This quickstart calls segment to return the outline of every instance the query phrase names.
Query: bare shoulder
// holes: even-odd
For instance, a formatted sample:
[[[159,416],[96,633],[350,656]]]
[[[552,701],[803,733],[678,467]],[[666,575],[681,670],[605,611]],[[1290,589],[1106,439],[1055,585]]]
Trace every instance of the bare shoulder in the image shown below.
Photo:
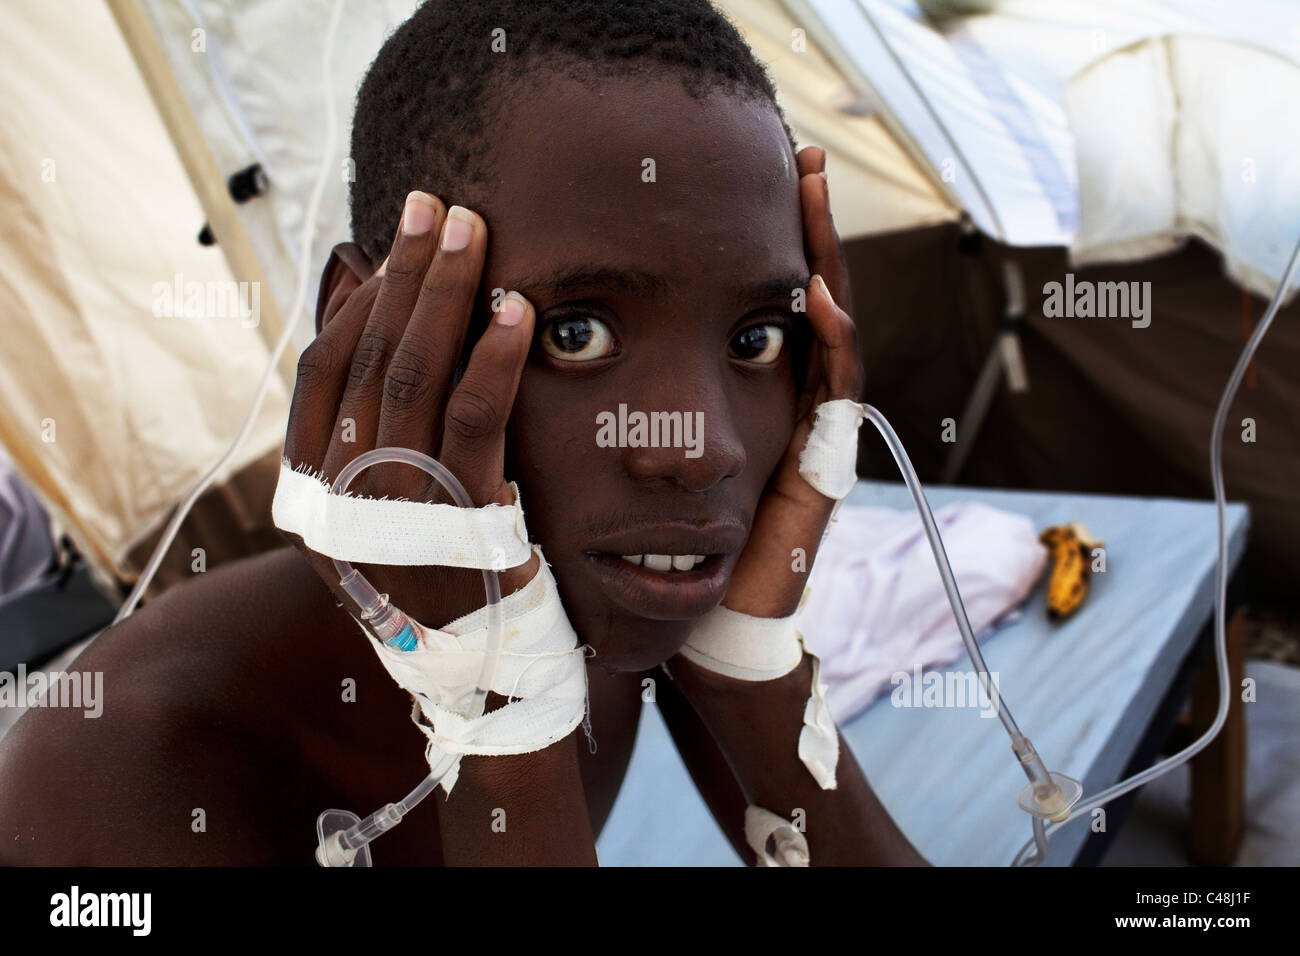
[[[285,653],[295,643],[344,647],[326,636],[337,631],[341,614],[330,593],[296,553],[287,548],[223,567],[174,589],[102,635],[68,669],[91,676],[102,697],[95,709],[41,708],[28,711],[0,744],[0,864],[267,863],[285,851],[273,821],[294,801],[293,784],[311,774],[312,753],[303,749],[298,719],[327,698],[312,693],[313,668],[300,663],[327,660],[330,656]]]

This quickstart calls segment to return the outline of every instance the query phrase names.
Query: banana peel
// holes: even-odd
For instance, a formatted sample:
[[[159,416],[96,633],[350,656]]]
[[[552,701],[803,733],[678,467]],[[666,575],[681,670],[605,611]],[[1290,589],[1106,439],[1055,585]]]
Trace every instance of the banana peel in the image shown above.
[[[1047,527],[1039,536],[1039,540],[1050,549],[1052,565],[1047,588],[1047,613],[1050,618],[1059,620],[1070,616],[1081,606],[1089,590],[1092,549],[1105,546],[1103,542],[1093,537],[1080,522]]]

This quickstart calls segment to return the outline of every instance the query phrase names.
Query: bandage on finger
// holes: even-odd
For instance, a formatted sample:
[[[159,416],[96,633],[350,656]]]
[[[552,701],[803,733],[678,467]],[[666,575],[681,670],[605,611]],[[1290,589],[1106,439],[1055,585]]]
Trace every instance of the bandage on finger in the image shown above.
[[[760,618],[738,612],[721,605],[697,621],[680,653],[702,668],[740,680],[762,681],[779,679],[797,667],[806,653],[812,664],[811,689],[797,746],[797,754],[822,789],[835,789],[839,747],[837,730],[825,700],[826,690],[820,679],[820,660],[807,650],[794,622],[809,593],[806,588],[794,615],[781,618]],[[866,408],[853,400],[841,399],[817,405],[813,426],[799,457],[799,475],[821,494],[838,501],[850,493],[856,481],[857,434]]]
[[[799,474],[816,490],[827,497],[838,500],[848,495],[858,480],[856,470],[858,431],[866,415],[864,406],[849,399],[838,399],[816,406],[814,424],[799,458]]]

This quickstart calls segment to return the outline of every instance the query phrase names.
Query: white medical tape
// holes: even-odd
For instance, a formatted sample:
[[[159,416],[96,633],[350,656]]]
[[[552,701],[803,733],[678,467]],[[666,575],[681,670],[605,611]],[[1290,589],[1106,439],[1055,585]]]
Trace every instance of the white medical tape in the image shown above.
[[[799,665],[803,652],[797,632],[793,625],[794,618],[756,618],[719,605],[696,621],[680,654],[704,669],[743,681],[765,681],[785,676]]]
[[[853,488],[857,480],[856,468],[858,431],[866,415],[862,405],[849,399],[838,399],[817,405],[813,427],[799,456],[799,473],[816,490],[827,497],[838,500],[844,498]]]
[[[757,853],[757,865],[769,867],[781,866],[806,867],[810,866],[810,854],[805,836],[787,820],[768,810],[751,804],[745,811],[744,831],[747,844]],[[768,839],[775,837],[773,853],[767,850]]]
[[[283,458],[272,509],[273,523],[282,530],[301,536],[307,548],[327,556],[355,563],[410,566],[440,565],[453,567],[504,570],[527,562],[531,553],[517,486],[511,482],[516,502],[508,507],[493,503],[479,509],[398,499],[377,499],[330,493],[330,486],[316,475],[292,467]]]
[[[797,746],[798,756],[822,789],[835,789],[839,747],[838,733],[825,698],[826,688],[820,679],[820,659],[803,645],[803,639],[794,622],[800,612],[785,618],[760,618],[742,614],[720,605],[697,620],[680,654],[699,667],[735,679],[758,682],[780,678],[794,670],[806,653],[812,660],[812,685]],[[800,610],[810,590],[806,588],[799,606]]]
[[[838,731],[825,698],[827,689],[820,679],[820,661],[817,655],[805,650],[812,662],[812,690],[805,708],[804,724],[798,743],[798,755],[822,789],[837,789],[836,773],[839,751]],[[802,647],[802,634],[799,641]]]
[[[540,750],[570,735],[588,712],[585,654],[564,610],[552,575],[544,559],[530,584],[503,598],[500,605],[503,624],[502,644],[490,690],[508,698],[507,704],[471,720],[454,708],[475,689],[488,637],[486,608],[479,609],[439,629],[417,626],[418,647],[405,652],[384,644],[362,627],[389,675],[416,699],[411,718],[427,738],[426,757],[432,769],[446,756],[523,754]],[[441,781],[449,795],[459,773],[459,762]]]

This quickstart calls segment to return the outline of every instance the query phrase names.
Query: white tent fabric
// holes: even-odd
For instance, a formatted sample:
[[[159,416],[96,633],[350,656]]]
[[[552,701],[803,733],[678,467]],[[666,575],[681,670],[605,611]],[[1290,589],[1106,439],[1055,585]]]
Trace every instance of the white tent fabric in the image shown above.
[[[1277,0],[1055,0],[992,1],[993,13],[932,23],[915,0],[786,0],[836,65],[883,103],[890,128],[939,178],[982,230],[1013,245],[1069,245],[1079,261],[1137,257],[1167,248],[1185,234],[1198,234],[1223,250],[1234,276],[1265,296],[1273,292],[1300,224],[1300,191],[1283,158],[1300,154],[1300,128],[1295,124],[1289,64],[1300,61],[1300,4]],[[1243,158],[1255,159],[1256,188],[1244,197],[1224,177],[1239,177]],[[1177,35],[1176,63],[1160,63],[1157,47]],[[1177,126],[1180,131],[1176,157],[1162,141]],[[1149,223],[1134,243],[1129,216]],[[1173,166],[1179,182],[1155,182]],[[1125,51],[1137,43],[1145,53]],[[1129,188],[1107,192],[1123,181]]]
[[[1116,179],[1128,173],[1117,169],[1116,130],[1071,131],[1066,92],[1072,76],[1118,49],[1170,33],[1217,36],[1291,56],[1300,54],[1300,7],[1277,0],[1244,0],[1230,11],[1209,0],[990,0],[994,13],[948,20],[938,30],[913,0],[716,0],[769,67],[791,124],[800,140],[826,146],[840,232],[846,239],[952,220],[965,208],[983,230],[1015,245],[1072,245],[1081,262],[1126,254],[1119,237],[1092,227],[1100,221],[1082,199],[1078,163]],[[306,196],[319,165],[325,105],[318,87],[319,59],[329,4],[309,5],[273,0],[143,0],[169,60],[221,169],[232,171],[260,161],[273,183],[266,200],[240,206],[240,214],[286,311],[291,293]],[[347,0],[332,69],[331,105],[342,130],[332,163],[339,171],[324,197],[310,273],[317,276],[331,245],[347,238],[347,134],[356,89],[386,36],[414,11],[416,0]],[[1238,277],[1277,277],[1281,267],[1236,230],[1191,230],[1224,248]],[[1257,156],[1270,148],[1283,154],[1300,130],[1281,135],[1270,123],[1241,121],[1238,130]],[[1300,195],[1273,196],[1277,229],[1251,229],[1255,236],[1289,233]],[[1070,87],[1094,93],[1114,115],[1116,89],[1094,83]],[[1186,216],[1164,216],[1166,245],[1188,231]],[[311,329],[299,322],[294,343],[305,346]],[[201,33],[206,53],[194,54],[195,30]],[[1131,197],[1139,208],[1159,193]],[[1218,157],[1205,156],[1200,166],[1221,166]],[[875,103],[874,115],[852,115]]]
[[[195,242],[204,216],[108,9],[98,2],[77,2],[74,16],[63,4],[0,3],[0,33],[6,40],[0,67],[0,293],[4,300],[0,358],[0,439],[60,531],[68,532],[105,584],[134,544],[155,530],[172,507],[225,451],[243,420],[268,356],[260,335],[236,315],[191,317],[165,314],[155,287],[176,282],[228,283],[232,278],[220,252]],[[288,395],[277,383],[231,472],[282,442]]]
[[[843,239],[953,221],[959,217],[959,209],[935,186],[932,175],[910,157],[876,115],[854,115],[863,104],[855,103],[855,90],[808,36],[806,29],[775,0],[716,0],[766,67],[777,89],[778,100],[799,143],[820,145],[827,151],[827,175],[831,188],[836,226]]]
[[[1300,65],[1254,46],[1197,36],[1157,37],[1105,57],[1075,76],[1067,86],[1065,106],[1078,144],[1080,227],[1074,240],[1072,260],[1079,264],[1148,257],[1170,251],[1184,235],[1196,235],[1222,251],[1230,277],[1264,297],[1272,294],[1300,231],[1300,126],[1295,121],[1300,101]],[[1119,99],[1126,105],[1122,113],[1109,106]]]
[[[143,4],[159,35],[168,64],[196,118],[218,167],[228,175],[259,162],[271,181],[267,195],[239,206],[239,214],[286,317],[294,297],[307,202],[321,165],[327,112],[321,84],[321,60],[332,1],[308,4],[278,0],[145,0]],[[328,106],[336,115],[338,135],[330,165],[338,173],[329,177],[321,202],[309,265],[308,314],[314,308],[316,284],[333,245],[350,237],[348,207],[350,128],[356,90],[386,37],[415,10],[417,0],[346,0],[330,67],[332,82]],[[299,318],[292,336],[298,352],[314,335],[312,324]]]

